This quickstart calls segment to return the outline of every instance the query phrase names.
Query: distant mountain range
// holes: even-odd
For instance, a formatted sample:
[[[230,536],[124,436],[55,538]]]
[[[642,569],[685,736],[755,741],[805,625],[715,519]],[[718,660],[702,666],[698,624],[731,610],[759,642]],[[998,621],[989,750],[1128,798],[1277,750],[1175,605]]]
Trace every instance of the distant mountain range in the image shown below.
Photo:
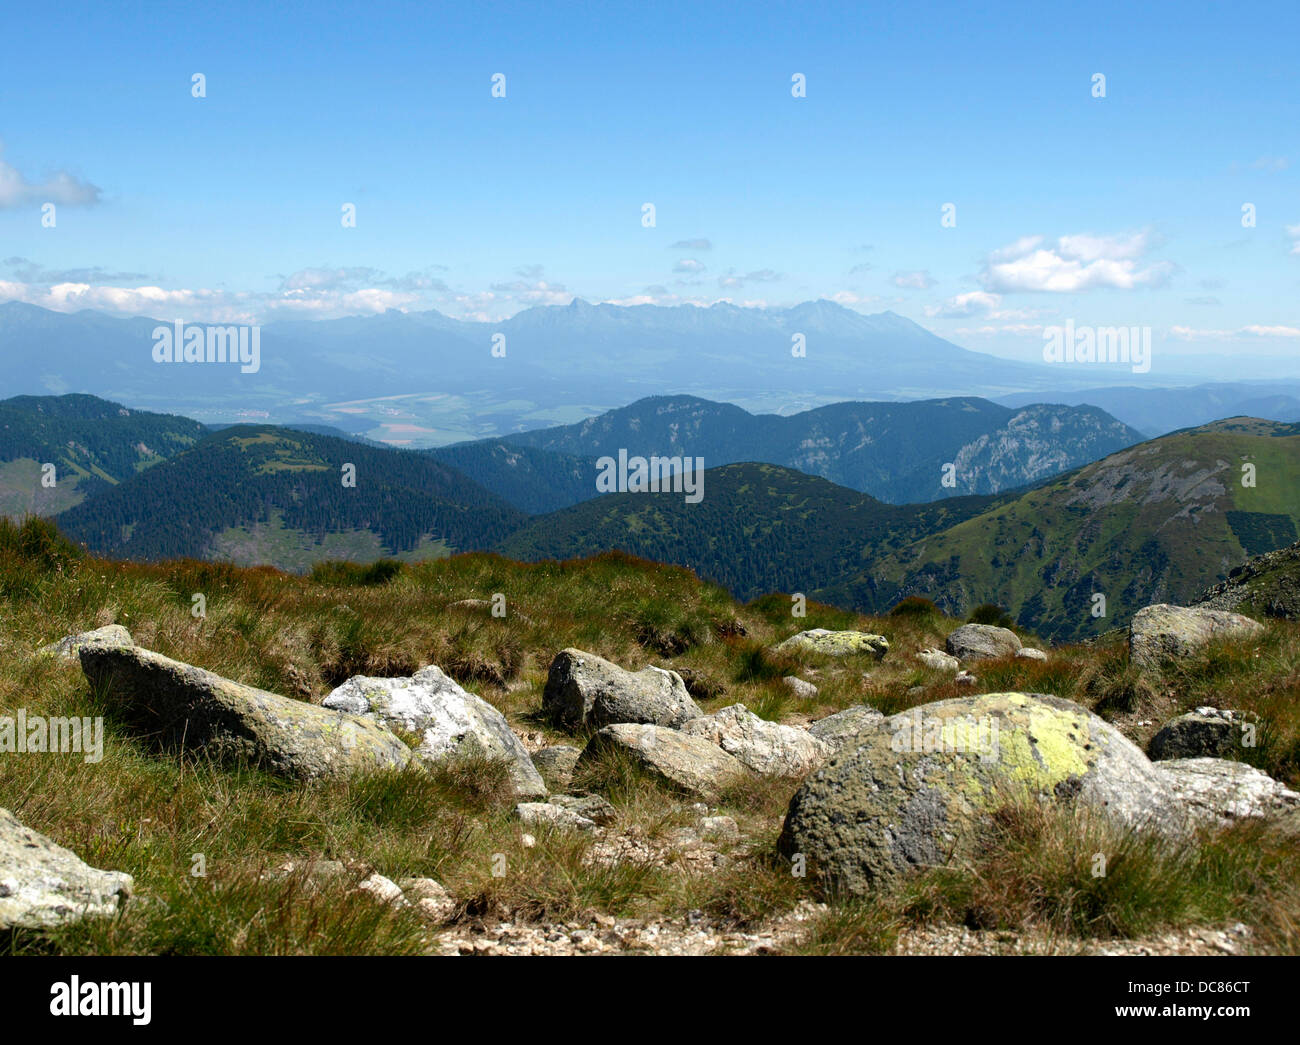
[[[1130,446],[1133,432],[1094,408],[1010,408],[968,398],[905,404],[842,404],[780,419],[690,397],[657,397],[579,425],[430,451],[402,450],[320,432],[265,425],[207,429],[188,418],[131,411],[90,396],[20,397],[0,402],[0,501],[8,514],[51,513],[69,536],[105,556],[146,560],[185,556],[303,570],[324,559],[422,558],[484,548],[525,560],[564,559],[614,549],[687,566],[747,598],[773,591],[797,591],[840,605],[881,612],[906,595],[923,595],[956,615],[983,601],[998,602],[1025,626],[1058,640],[1095,635],[1151,601],[1189,601],[1249,557],[1291,544],[1300,532],[1300,425],[1236,417]],[[927,481],[928,502],[897,504],[778,461],[737,461],[706,468],[703,501],[690,504],[681,493],[614,493],[593,497],[596,456],[614,452],[694,456],[767,452],[896,494]],[[969,491],[934,488],[934,473],[944,457],[953,457]],[[1107,439],[1121,448],[1061,475],[1074,453],[1105,453]],[[57,481],[49,488],[40,479],[51,464]]]
[[[1142,434],[1093,407],[1032,406],[1016,410],[971,397],[903,403],[846,402],[787,416],[751,414],[737,407],[689,396],[651,397],[576,424],[509,436],[504,443],[589,459],[626,451],[630,454],[703,457],[706,467],[749,461],[784,465],[896,504],[929,501],[945,497],[993,493],[1035,482],[1143,440]],[[516,504],[508,489],[461,457],[454,459],[437,453]]]
[[[267,324],[261,328],[256,373],[243,373],[240,364],[154,362],[154,330],[174,326],[173,316],[118,318],[91,311],[58,313],[16,301],[0,305],[0,342],[9,390],[34,394],[93,393],[143,409],[178,411],[206,422],[256,422],[330,425],[399,445],[430,446],[503,435],[584,417],[655,394],[690,394],[730,401],[780,390],[792,400],[907,400],[940,396],[994,396],[1029,390],[1038,402],[1050,391],[1099,381],[1093,374],[1039,364],[1023,364],[963,349],[892,312],[865,315],[824,300],[783,308],[593,305],[576,298],[570,305],[534,307],[496,323],[453,320],[435,311]]]
[[[1292,381],[1205,384],[1184,388],[1155,388],[1128,386],[1096,387],[1053,394],[1050,400],[1074,405],[1091,404],[1132,426],[1149,438],[1184,428],[1199,426],[1227,417],[1246,416],[1285,422],[1300,421],[1300,383]],[[998,402],[1011,407],[1018,407],[1043,401],[1042,394],[1023,392],[996,398]]]

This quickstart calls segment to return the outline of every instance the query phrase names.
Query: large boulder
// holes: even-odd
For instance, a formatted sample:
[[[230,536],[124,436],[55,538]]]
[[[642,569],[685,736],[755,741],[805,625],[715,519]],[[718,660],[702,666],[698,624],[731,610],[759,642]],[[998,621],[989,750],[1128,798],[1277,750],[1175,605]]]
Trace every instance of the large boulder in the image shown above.
[[[876,709],[867,705],[856,705],[816,721],[809,726],[809,733],[834,749],[838,749],[854,739],[860,733],[877,728],[885,719],[883,713]]]
[[[889,641],[881,635],[849,630],[838,631],[818,628],[803,631],[786,639],[774,647],[775,652],[791,652],[808,651],[831,656],[844,656],[866,653],[878,660],[883,659],[889,648]]]
[[[557,726],[571,732],[621,723],[651,724],[676,728],[704,713],[689,695],[682,677],[675,672],[651,666],[632,673],[601,657],[569,647],[556,655],[550,667],[543,695],[543,709]]]
[[[425,764],[437,764],[456,757],[478,757],[505,761],[515,792],[522,797],[546,796],[547,787],[527,751],[502,714],[489,703],[468,692],[436,666],[427,666],[411,677],[379,678],[355,676],[333,691],[322,703],[323,708],[371,718],[391,728],[421,734],[421,740],[414,753]]]
[[[831,755],[832,747],[806,731],[764,720],[741,704],[735,704],[688,722],[682,728],[682,733],[706,738],[737,758],[750,769],[762,775],[801,777],[821,765]]]
[[[48,929],[83,917],[112,915],[131,893],[133,886],[132,876],[121,872],[99,870],[88,865],[70,851],[24,825],[6,809],[0,808],[0,929]]]
[[[71,634],[38,650],[38,656],[56,657],[63,660],[74,662],[79,660],[80,649],[90,644],[98,644],[110,646],[134,646],[133,636],[124,626],[114,624],[86,632]]]
[[[1186,758],[1157,763],[1156,768],[1171,788],[1174,802],[1170,815],[1181,815],[1190,827],[1224,828],[1242,819],[1270,819],[1284,816],[1300,808],[1300,795],[1256,768],[1240,762],[1216,758]]]
[[[140,647],[115,647],[88,643],[80,651],[81,665],[92,687],[105,693],[127,726],[166,748],[201,749],[223,760],[251,763],[284,776],[307,780],[386,768],[403,768],[411,763],[411,752],[390,730],[370,719],[333,711],[235,682]]]
[[[1214,639],[1247,637],[1262,631],[1262,625],[1250,618],[1236,613],[1199,607],[1183,607],[1166,604],[1159,604],[1142,608],[1134,617],[1130,625],[1129,644],[1131,661],[1142,667],[1155,668],[1164,662],[1189,657]]]
[[[877,728],[859,735],[802,785],[790,803],[779,845],[785,855],[802,854],[829,889],[860,894],[908,869],[940,864],[971,854],[990,813],[1009,800],[1076,801],[1133,825],[1161,827],[1169,792],[1146,756],[1117,730],[1079,705],[1053,696],[997,693],[940,701],[889,717]]]
[[[729,782],[749,776],[749,771],[743,762],[723,750],[706,737],[693,736],[670,728],[652,725],[624,723],[607,726],[595,733],[588,742],[578,763],[578,769],[612,753],[621,754],[667,788],[682,794],[711,801],[716,800]]]
[[[945,644],[947,652],[961,661],[967,661],[1015,656],[1022,648],[1021,640],[1009,629],[991,625],[970,623],[963,625],[948,635]]]
[[[1242,739],[1245,722],[1238,712],[1205,706],[1171,720],[1151,739],[1148,748],[1151,758],[1157,761],[1205,757],[1218,758],[1238,747]]]

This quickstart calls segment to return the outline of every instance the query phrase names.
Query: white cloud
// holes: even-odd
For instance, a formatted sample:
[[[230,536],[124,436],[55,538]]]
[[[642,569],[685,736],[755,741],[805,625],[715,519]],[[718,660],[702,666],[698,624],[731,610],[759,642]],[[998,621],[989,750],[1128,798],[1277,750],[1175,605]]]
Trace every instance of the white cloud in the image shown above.
[[[681,259],[673,266],[673,272],[678,273],[698,274],[706,271],[706,266],[701,262],[695,259]]]
[[[707,251],[712,249],[712,245],[711,241],[705,238],[696,238],[694,239],[680,240],[672,244],[669,249],[673,249],[695,251]]]
[[[1290,254],[1300,256],[1300,224],[1285,226],[1286,233],[1292,240],[1292,244]]]
[[[961,318],[992,313],[1000,303],[1002,296],[982,291],[972,291],[950,297],[940,305],[925,307],[926,315],[931,318]]]
[[[1097,289],[1132,289],[1161,286],[1175,268],[1170,262],[1158,262],[1142,267],[1141,262],[1154,245],[1150,232],[1143,231],[1119,236],[1072,235],[1060,237],[1053,244],[1038,236],[1024,237],[1007,246],[989,253],[979,277],[985,291],[1007,293],[1022,291],[1066,293]]]
[[[925,270],[908,272],[896,272],[892,278],[893,283],[900,288],[926,290],[936,285],[936,280]]]
[[[57,171],[38,181],[30,181],[15,168],[0,157],[0,209],[9,209],[26,206],[40,206],[46,203],[68,206],[89,206],[99,202],[101,193],[99,188],[64,171]]]

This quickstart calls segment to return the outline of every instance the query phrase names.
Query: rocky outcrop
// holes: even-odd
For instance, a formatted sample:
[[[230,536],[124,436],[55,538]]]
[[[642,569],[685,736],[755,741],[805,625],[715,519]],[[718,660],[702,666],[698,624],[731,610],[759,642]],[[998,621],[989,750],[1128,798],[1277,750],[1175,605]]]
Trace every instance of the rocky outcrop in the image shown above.
[[[842,747],[835,758],[804,782],[790,804],[779,845],[786,856],[802,855],[828,889],[860,894],[908,869],[941,864],[971,853],[988,814],[1001,804],[1016,799],[1077,802],[1136,827],[1162,829],[1168,794],[1162,778],[1143,753],[1109,724],[1073,702],[1046,695],[999,693],[940,701],[896,715]]]
[[[408,766],[412,753],[388,728],[368,718],[337,712],[251,687],[141,648],[92,643],[81,646],[81,666],[92,686],[103,692],[127,727],[165,748],[201,750],[221,760],[257,765],[268,771],[303,780]]]
[[[751,770],[762,775],[800,777],[821,765],[831,755],[832,747],[806,731],[764,720],[750,711],[742,704],[736,704],[686,723],[681,731],[692,736],[704,737],[740,761]]]
[[[49,929],[84,917],[113,915],[130,895],[133,887],[132,876],[121,872],[99,870],[86,864],[72,852],[24,825],[6,809],[0,808],[0,929]]]
[[[1199,607],[1228,611],[1236,611],[1249,608],[1269,617],[1294,620],[1300,619],[1300,541],[1287,547],[1257,556],[1230,571],[1225,581],[1206,590],[1194,604]]]
[[[592,736],[579,760],[578,768],[610,755],[625,757],[641,770],[670,790],[711,801],[716,800],[728,784],[751,774],[743,763],[705,737],[691,735],[663,726],[625,723],[606,726]]]
[[[775,652],[795,653],[805,651],[834,656],[846,656],[858,654],[869,654],[877,660],[883,659],[889,649],[889,642],[884,636],[852,630],[836,631],[821,628],[803,631],[786,639],[774,647]]]
[[[1214,639],[1247,638],[1262,631],[1262,625],[1250,618],[1239,614],[1197,607],[1183,607],[1166,604],[1159,604],[1142,608],[1134,617],[1130,625],[1129,644],[1131,661],[1142,667],[1155,668],[1167,661],[1190,657]]]
[[[676,728],[704,713],[690,696],[680,675],[675,672],[649,666],[638,672],[630,672],[607,660],[570,647],[556,655],[550,667],[543,695],[543,710],[558,727],[571,732],[621,723],[647,724]]]
[[[354,677],[333,691],[322,703],[323,708],[369,718],[392,728],[418,733],[422,738],[414,753],[425,764],[437,764],[456,757],[475,757],[505,761],[515,792],[522,797],[545,796],[548,788],[520,740],[516,737],[505,718],[494,706],[466,691],[437,667],[430,665],[410,677],[386,678]]]
[[[989,625],[972,623],[961,626],[947,636],[945,646],[947,653],[961,661],[967,661],[1015,656],[1023,646],[1015,633],[1005,628]]]

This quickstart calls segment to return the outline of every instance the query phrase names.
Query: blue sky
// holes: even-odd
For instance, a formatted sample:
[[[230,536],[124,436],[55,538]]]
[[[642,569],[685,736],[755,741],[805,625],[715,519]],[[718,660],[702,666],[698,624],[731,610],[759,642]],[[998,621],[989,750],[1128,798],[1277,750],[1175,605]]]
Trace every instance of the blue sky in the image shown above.
[[[131,6],[71,4],[6,12],[7,51],[0,81],[0,300],[189,319],[315,317],[431,307],[458,317],[500,318],[532,305],[588,301],[788,305],[823,296],[868,313],[890,308],[969,348],[1025,359],[1041,358],[1044,324],[1150,325],[1164,353],[1234,377],[1296,372],[1300,346],[1300,4],[1257,4],[767,4],[336,4]],[[356,204],[356,228],[341,227],[342,204]],[[792,74],[806,75],[807,97],[791,97]],[[44,202],[56,202],[56,227],[41,227]],[[192,74],[205,74],[206,98],[191,97]],[[506,98],[491,97],[494,73],[506,75]],[[956,227],[941,226],[943,204],[956,204]],[[1093,97],[1093,74],[1105,74],[1106,97]],[[1256,207],[1256,227],[1242,228],[1245,203]],[[645,202],[656,206],[654,228],[641,224]]]

